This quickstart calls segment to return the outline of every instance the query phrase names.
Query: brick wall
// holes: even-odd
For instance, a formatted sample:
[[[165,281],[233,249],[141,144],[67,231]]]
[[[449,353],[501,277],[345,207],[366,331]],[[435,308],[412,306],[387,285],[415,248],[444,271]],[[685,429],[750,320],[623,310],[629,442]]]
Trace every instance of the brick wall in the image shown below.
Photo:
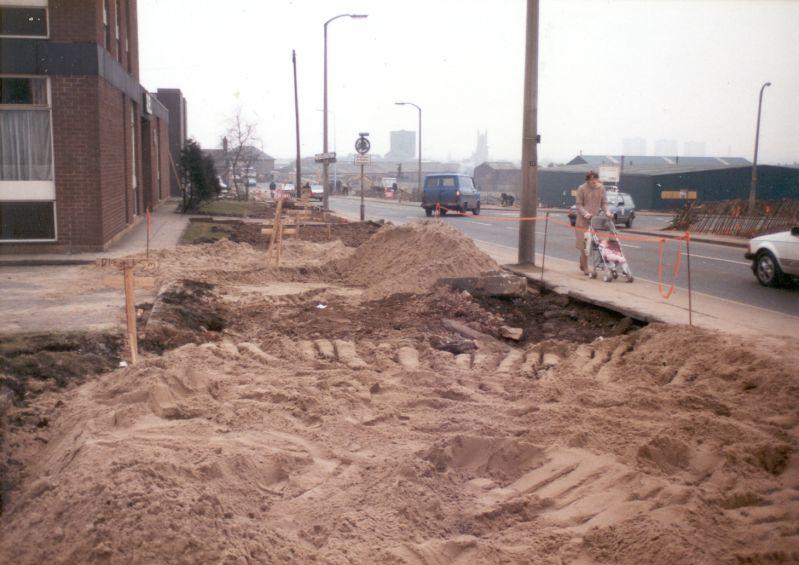
[[[102,241],[106,241],[127,227],[128,207],[126,200],[128,185],[126,171],[126,141],[129,135],[123,113],[127,110],[123,100],[123,95],[104,80],[99,79],[99,119],[100,160],[102,164],[100,168],[100,190],[102,205]]]
[[[102,243],[102,231],[100,221],[100,201],[99,182],[101,154],[98,133],[99,123],[97,110],[98,104],[98,77],[86,76],[57,76],[52,78],[52,121],[57,212],[57,239],[59,244],[80,247],[97,245]]]
[[[102,0],[49,0],[49,19],[50,39],[54,41],[67,42],[87,42],[103,44],[102,13]]]

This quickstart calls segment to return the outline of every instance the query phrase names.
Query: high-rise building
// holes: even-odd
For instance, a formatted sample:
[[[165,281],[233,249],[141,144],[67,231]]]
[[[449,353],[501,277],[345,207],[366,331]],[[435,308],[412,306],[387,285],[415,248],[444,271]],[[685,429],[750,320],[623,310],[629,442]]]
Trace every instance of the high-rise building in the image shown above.
[[[684,143],[684,150],[683,154],[686,156],[695,157],[704,157],[706,154],[706,147],[705,142],[688,141]]]
[[[390,132],[390,150],[385,156],[385,160],[396,161],[403,161],[412,160],[416,154],[416,131],[399,130]]]
[[[637,137],[632,138],[624,138],[622,141],[622,154],[626,156],[647,156],[647,143],[645,138]]]
[[[660,139],[655,141],[654,148],[654,155],[657,156],[669,156],[669,157],[678,155],[678,144],[676,140],[670,139]]]
[[[0,253],[10,253],[100,250],[140,219],[148,208],[169,195],[168,110],[139,84],[137,0],[0,0],[0,177]]]

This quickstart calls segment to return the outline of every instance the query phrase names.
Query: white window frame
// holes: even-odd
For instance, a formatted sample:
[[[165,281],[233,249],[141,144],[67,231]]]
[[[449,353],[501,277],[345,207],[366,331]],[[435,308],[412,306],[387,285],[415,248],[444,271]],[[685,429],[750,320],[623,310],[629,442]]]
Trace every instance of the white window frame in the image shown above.
[[[55,164],[53,161],[53,179],[45,181],[8,181],[0,180],[0,201],[12,203],[17,202],[51,202],[53,206],[54,231],[55,239],[0,239],[0,244],[7,243],[52,242],[57,240],[58,236],[57,207],[55,186],[56,178]],[[0,78],[29,78],[44,79],[46,83],[47,108],[50,118],[50,130],[51,154],[55,161],[54,144],[54,132],[52,110],[52,93],[50,77],[39,75],[9,74],[1,74]],[[16,110],[33,109],[44,111],[41,106],[21,105],[0,105],[0,110],[10,106]]]
[[[50,20],[48,0],[0,0],[0,7],[15,8],[45,8],[46,24],[46,35],[14,35],[0,34],[0,38],[15,38],[38,39],[50,39]]]

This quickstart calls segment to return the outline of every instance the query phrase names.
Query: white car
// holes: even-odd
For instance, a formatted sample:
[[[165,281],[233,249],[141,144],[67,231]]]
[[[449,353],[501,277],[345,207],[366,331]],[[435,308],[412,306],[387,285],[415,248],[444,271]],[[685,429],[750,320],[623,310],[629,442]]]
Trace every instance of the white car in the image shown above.
[[[778,286],[795,277],[799,278],[799,225],[787,231],[756,237],[750,240],[746,258],[753,261],[752,269],[759,283],[766,286]]]
[[[322,201],[324,197],[324,189],[323,185],[319,184],[313,184],[310,186],[311,192],[310,199]]]

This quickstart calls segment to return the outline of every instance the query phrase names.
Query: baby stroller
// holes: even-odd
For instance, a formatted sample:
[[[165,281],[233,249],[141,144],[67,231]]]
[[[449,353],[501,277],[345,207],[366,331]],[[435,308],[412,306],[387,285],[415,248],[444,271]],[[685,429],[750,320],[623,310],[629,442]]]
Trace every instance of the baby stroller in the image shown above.
[[[590,278],[598,278],[598,271],[604,271],[603,281],[610,282],[618,278],[619,274],[624,275],[627,283],[632,283],[634,278],[623,252],[613,220],[600,211],[597,215],[591,218],[589,228],[586,232],[586,245],[588,249],[588,257],[591,270],[589,274]],[[605,233],[600,238],[600,231]]]

